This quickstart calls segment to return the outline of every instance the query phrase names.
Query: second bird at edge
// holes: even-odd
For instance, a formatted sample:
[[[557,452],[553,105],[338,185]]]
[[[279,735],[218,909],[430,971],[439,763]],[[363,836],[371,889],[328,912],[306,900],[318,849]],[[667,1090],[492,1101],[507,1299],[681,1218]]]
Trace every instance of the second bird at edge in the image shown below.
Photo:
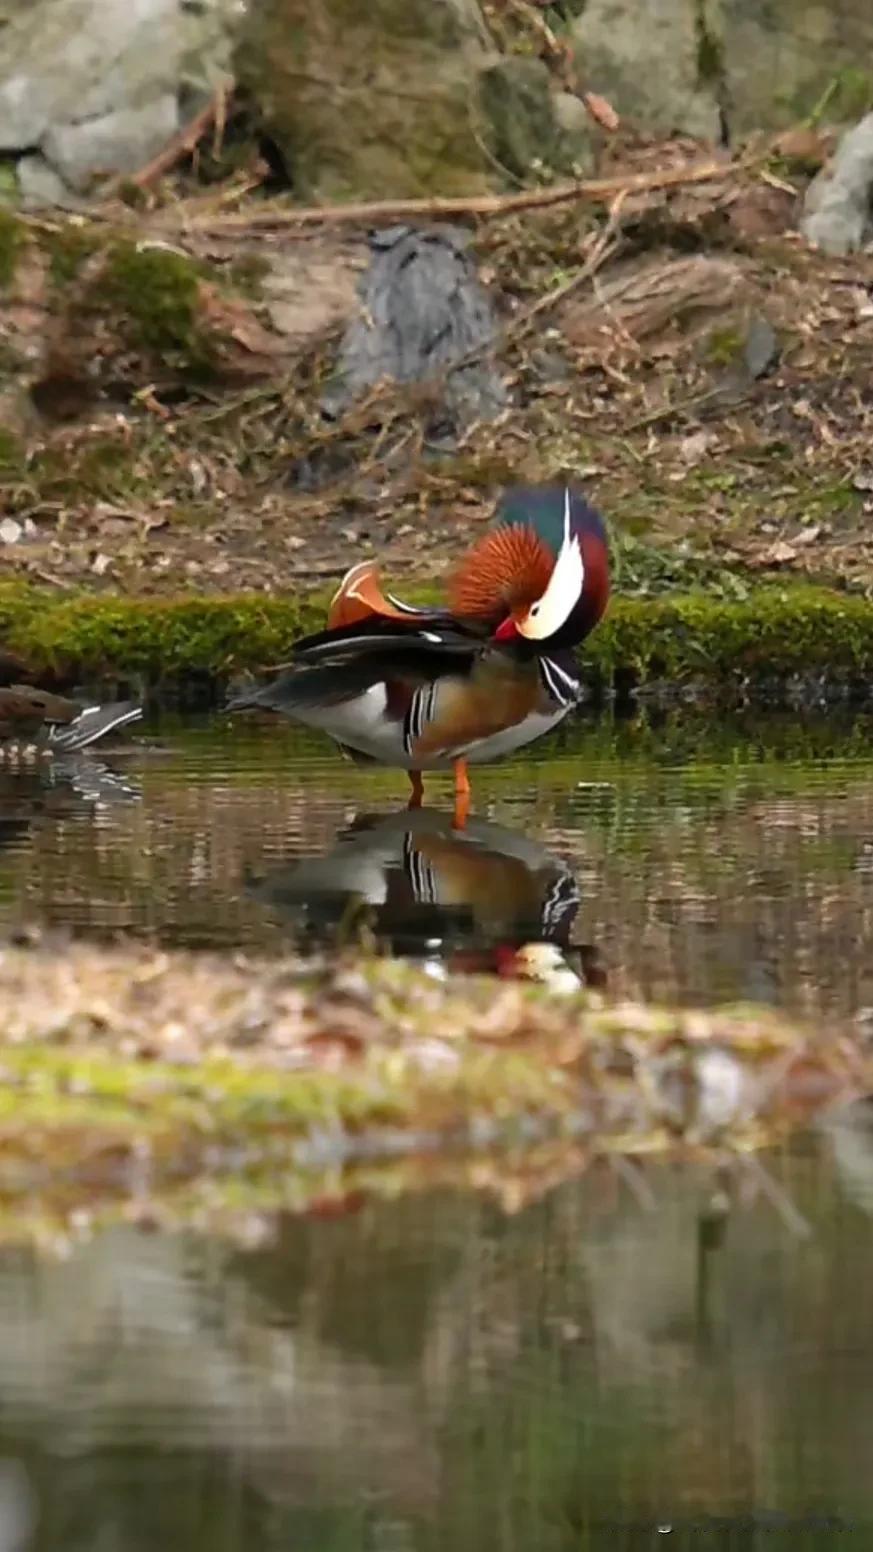
[[[375,561],[365,560],[349,569],[331,602],[325,629],[295,642],[292,664],[266,685],[239,693],[227,704],[230,711],[254,708],[279,712],[327,733],[352,758],[407,770],[412,784],[411,807],[421,804],[423,771],[455,767],[454,826],[464,827],[471,803],[467,763],[485,763],[519,749],[554,728],[580,698],[581,688],[573,652],[603,617],[609,598],[608,546],[602,519],[577,488],[564,485],[511,488],[502,495],[490,527],[461,560],[449,582],[446,607],[413,607],[382,591]]]

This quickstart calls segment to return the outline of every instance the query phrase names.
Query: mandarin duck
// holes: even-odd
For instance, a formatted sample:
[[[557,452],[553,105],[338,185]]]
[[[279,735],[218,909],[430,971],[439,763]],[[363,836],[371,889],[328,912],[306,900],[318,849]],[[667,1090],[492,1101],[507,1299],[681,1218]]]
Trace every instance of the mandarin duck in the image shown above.
[[[27,685],[14,684],[0,688],[0,762],[8,766],[58,754],[79,752],[114,730],[138,720],[142,715],[142,706],[130,701],[106,705],[83,706],[64,697]]]
[[[359,921],[396,955],[438,956],[450,971],[491,972],[501,976],[591,983],[597,976],[592,949],[571,943],[570,934],[581,901],[578,886],[569,866],[536,840],[494,823],[472,818],[461,833],[453,828],[449,816],[424,807],[414,812],[356,818],[326,855],[304,858],[274,870],[248,888],[253,897],[291,919],[305,940],[330,941]]]
[[[295,642],[291,665],[265,686],[240,693],[228,703],[227,710],[267,709],[325,731],[352,758],[406,769],[412,785],[411,807],[421,806],[423,771],[455,767],[455,827],[464,827],[471,803],[467,763],[484,763],[515,751],[555,727],[581,697],[581,687],[572,651],[595,627],[607,606],[609,591],[608,552],[603,521],[578,490],[566,486],[516,487],[503,494],[492,525],[461,561],[449,583],[447,608],[413,607],[382,591],[375,562],[361,561],[346,574],[330,604],[326,629]]]

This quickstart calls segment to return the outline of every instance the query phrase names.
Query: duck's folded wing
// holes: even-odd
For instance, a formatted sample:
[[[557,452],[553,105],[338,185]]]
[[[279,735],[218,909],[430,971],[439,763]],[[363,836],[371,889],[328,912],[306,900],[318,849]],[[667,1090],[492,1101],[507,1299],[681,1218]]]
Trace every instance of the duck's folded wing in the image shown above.
[[[344,663],[357,659],[362,661],[388,652],[398,659],[414,652],[417,662],[424,658],[438,658],[442,656],[472,656],[483,641],[480,632],[445,613],[434,613],[425,619],[411,616],[401,620],[375,617],[345,627],[329,628],[302,638],[293,645],[294,663]]]
[[[468,639],[450,643],[421,641],[408,631],[389,640],[352,637],[337,642],[335,632],[324,633],[325,639],[309,638],[315,647],[300,654],[299,661],[267,683],[240,691],[227,704],[227,711],[262,708],[293,715],[321,708],[327,709],[359,700],[369,692],[379,690],[385,715],[401,722],[416,695],[447,673],[467,671],[477,649]]]

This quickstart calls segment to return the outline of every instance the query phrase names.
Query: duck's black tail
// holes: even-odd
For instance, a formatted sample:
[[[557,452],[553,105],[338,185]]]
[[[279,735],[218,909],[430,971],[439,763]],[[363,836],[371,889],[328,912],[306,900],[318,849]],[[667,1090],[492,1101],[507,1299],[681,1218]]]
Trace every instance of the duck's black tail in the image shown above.
[[[111,732],[139,720],[143,714],[143,707],[135,702],[127,701],[102,706],[98,705],[86,707],[67,725],[51,725],[48,732],[48,742],[53,749],[69,752],[77,752],[93,744]]]

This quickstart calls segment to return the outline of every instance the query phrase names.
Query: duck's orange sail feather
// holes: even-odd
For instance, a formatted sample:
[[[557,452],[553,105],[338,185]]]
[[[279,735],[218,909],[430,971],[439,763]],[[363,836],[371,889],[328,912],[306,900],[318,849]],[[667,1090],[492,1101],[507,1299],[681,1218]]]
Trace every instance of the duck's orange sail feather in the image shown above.
[[[410,616],[390,602],[383,593],[379,579],[378,564],[372,560],[365,560],[350,569],[343,578],[330,604],[327,619],[327,629],[350,626],[375,617],[409,621]]]

